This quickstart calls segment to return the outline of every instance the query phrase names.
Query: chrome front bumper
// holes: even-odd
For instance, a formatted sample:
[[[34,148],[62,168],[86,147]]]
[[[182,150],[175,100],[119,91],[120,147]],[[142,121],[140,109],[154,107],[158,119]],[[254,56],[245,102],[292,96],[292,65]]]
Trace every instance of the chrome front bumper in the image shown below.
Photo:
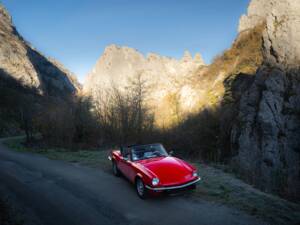
[[[160,187],[154,188],[147,185],[146,186],[147,189],[154,191],[162,191],[171,190],[184,188],[189,186],[195,184],[201,180],[200,176],[199,178],[193,181],[182,185],[174,186],[164,187]]]

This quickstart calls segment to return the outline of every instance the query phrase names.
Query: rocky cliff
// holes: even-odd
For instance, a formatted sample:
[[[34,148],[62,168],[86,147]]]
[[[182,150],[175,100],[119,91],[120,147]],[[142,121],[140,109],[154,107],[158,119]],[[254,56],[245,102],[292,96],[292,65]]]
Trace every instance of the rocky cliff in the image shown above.
[[[36,89],[43,95],[62,96],[75,93],[80,87],[80,86],[73,75],[59,64],[54,61],[49,59],[36,50],[27,42],[22,38],[13,25],[11,17],[5,8],[0,3],[0,69],[1,69],[12,78],[21,83],[25,86]]]
[[[244,91],[239,104],[238,112],[238,116],[232,130],[231,136],[232,148],[237,153],[236,162],[241,173],[247,180],[264,190],[271,192],[276,192],[291,198],[300,198],[300,106],[300,81],[299,83],[300,72],[300,1],[296,0],[252,0],[249,6],[248,14],[241,17],[239,31],[242,33],[252,29],[264,23],[264,27],[262,35],[263,64],[254,75],[254,79],[249,88]]]
[[[262,22],[266,22],[266,28],[264,32],[264,43],[266,58],[270,63],[274,64],[276,63],[280,66],[297,67],[300,63],[300,23],[299,16],[300,18],[300,1],[294,0],[252,0],[249,6],[247,15],[243,15],[240,20],[239,33],[254,27]]]
[[[176,95],[176,101],[181,105],[182,113],[192,111],[197,105],[197,100],[198,96],[197,91],[193,86],[191,75],[201,67],[205,65],[200,54],[196,54],[193,59],[189,52],[185,52],[183,58],[179,60],[162,56],[152,53],[148,54],[146,57],[134,49],[127,47],[121,47],[113,45],[107,47],[91,72],[88,76],[84,85],[84,92],[95,96],[100,91],[104,92],[116,88],[124,93],[130,88],[130,84],[140,77],[143,81],[147,94],[147,103],[151,108],[155,108],[155,119],[158,125],[167,126],[171,124],[175,118],[176,114],[172,100]]]

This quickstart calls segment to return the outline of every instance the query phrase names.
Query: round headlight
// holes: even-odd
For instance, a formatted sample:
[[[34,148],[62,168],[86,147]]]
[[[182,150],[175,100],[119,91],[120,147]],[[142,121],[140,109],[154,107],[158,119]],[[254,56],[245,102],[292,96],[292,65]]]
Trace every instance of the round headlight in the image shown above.
[[[193,177],[197,177],[198,175],[197,171],[194,171],[193,173]]]
[[[153,178],[152,180],[152,184],[153,186],[157,186],[159,183],[159,179],[157,178]]]

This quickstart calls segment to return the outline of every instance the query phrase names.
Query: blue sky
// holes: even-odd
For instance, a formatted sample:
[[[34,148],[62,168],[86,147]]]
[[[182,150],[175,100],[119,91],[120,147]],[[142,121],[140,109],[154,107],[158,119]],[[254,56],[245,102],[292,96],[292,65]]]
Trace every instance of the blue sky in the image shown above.
[[[110,44],[124,45],[138,49],[142,53],[154,52],[159,54],[178,58],[182,57],[184,50],[188,50],[193,54],[197,52],[201,53],[207,63],[211,63],[212,58],[229,47],[236,36],[239,18],[246,11],[249,0],[125,0],[62,0],[58,1],[52,0],[1,0],[9,11],[18,30],[24,38],[47,56],[54,57],[76,74],[81,82],[94,65],[106,46]]]

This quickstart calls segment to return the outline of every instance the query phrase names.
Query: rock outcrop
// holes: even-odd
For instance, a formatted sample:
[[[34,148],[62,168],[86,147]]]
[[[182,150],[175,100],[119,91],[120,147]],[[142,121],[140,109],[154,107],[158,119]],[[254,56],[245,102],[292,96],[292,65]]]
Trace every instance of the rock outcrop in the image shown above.
[[[22,38],[13,25],[11,17],[5,8],[0,3],[0,68],[9,76],[26,86],[38,90],[41,94],[55,96],[61,96],[74,93],[81,88],[73,75],[59,64],[49,59],[36,50],[27,42]]]
[[[187,112],[196,107],[198,95],[197,90],[193,88],[192,81],[188,78],[200,67],[205,65],[200,54],[197,54],[194,60],[189,52],[186,52],[181,60],[166,57],[151,53],[145,57],[136,50],[128,47],[121,47],[114,45],[109,45],[106,49],[87,78],[84,85],[84,92],[94,96],[99,91],[109,90],[112,88],[116,88],[124,93],[135,79],[139,76],[142,78],[147,90],[147,104],[155,109],[155,118],[158,125],[168,126],[172,121],[174,111],[170,105],[171,99],[176,95],[183,112]]]
[[[300,125],[299,112],[300,94],[299,71],[287,72],[275,67],[264,66],[257,72],[254,83],[251,86],[241,98],[238,119],[232,133],[232,147],[237,149],[238,154],[237,158],[239,171],[247,180],[263,190],[270,192],[280,193],[285,196],[299,198],[300,182],[299,174],[300,170]]]
[[[300,13],[300,1],[296,0],[252,0],[249,6],[247,15],[243,15],[240,20],[239,31],[240,32],[253,28],[260,23],[266,23],[266,28],[264,34],[264,43],[266,58],[271,63],[279,66],[292,67],[299,66],[300,62]]]
[[[235,124],[232,130],[231,137],[232,147],[238,154],[235,159],[238,165],[238,169],[247,180],[265,191],[279,193],[287,197],[300,199],[300,107],[300,81],[299,83],[300,71],[300,1],[296,0],[252,0],[249,6],[248,15],[241,18],[239,30],[241,33],[253,28],[264,22],[266,27],[263,31],[263,47],[264,63],[254,75],[254,81],[248,90],[244,90],[244,94],[241,97],[238,116]]]

